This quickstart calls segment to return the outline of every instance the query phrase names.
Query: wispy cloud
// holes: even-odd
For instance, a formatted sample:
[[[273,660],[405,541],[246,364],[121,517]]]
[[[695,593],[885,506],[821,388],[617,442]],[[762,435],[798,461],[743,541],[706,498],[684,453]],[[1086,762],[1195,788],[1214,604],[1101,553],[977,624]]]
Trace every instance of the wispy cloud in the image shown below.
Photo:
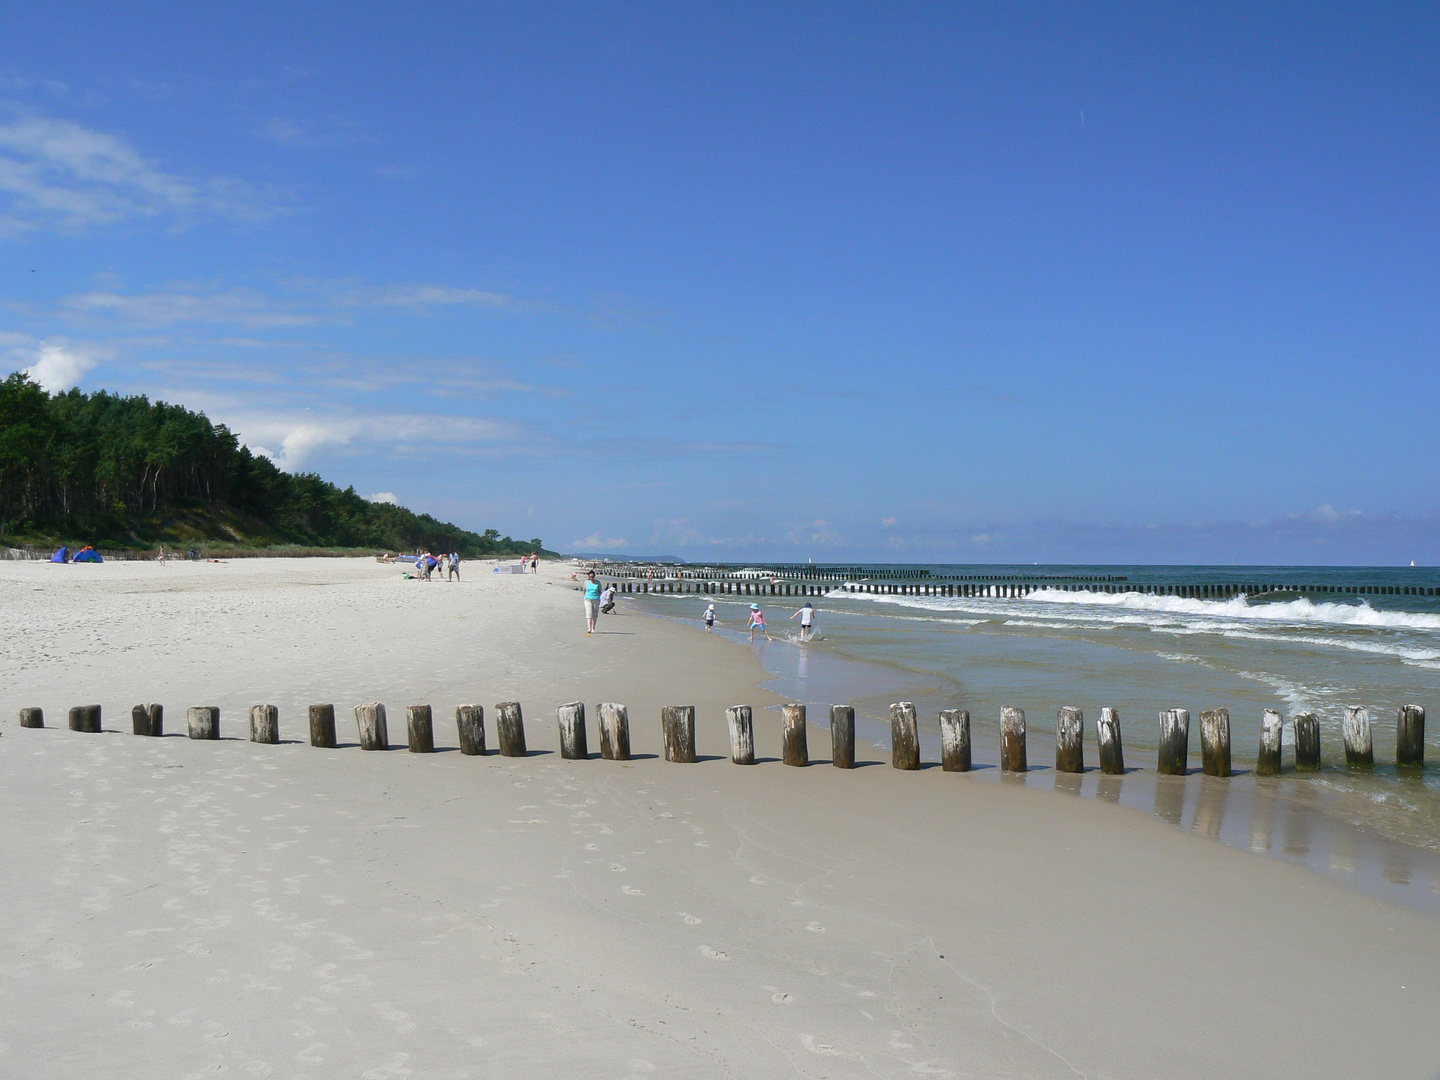
[[[417,456],[432,452],[492,448],[515,440],[519,432],[513,424],[481,418],[416,414],[349,415],[305,410],[294,412],[229,412],[217,409],[217,418],[226,422],[255,453],[261,454],[287,470],[301,469],[323,451],[360,453],[380,451]]]
[[[588,536],[573,541],[569,546],[574,550],[591,551],[617,551],[625,549],[629,546],[628,540],[623,538],[604,539],[598,531]]]
[[[310,325],[323,321],[319,315],[296,310],[293,305],[275,299],[255,290],[235,288],[219,292],[205,294],[176,291],[129,295],[116,292],[94,291],[67,298],[63,305],[71,312],[88,315],[105,315],[148,325],[165,325],[188,322],[236,325],[256,329]]]
[[[270,216],[273,208],[263,206],[253,191],[239,182],[218,178],[198,180],[167,171],[120,137],[61,119],[26,115],[0,128],[0,233],[18,233],[48,226],[79,229],[138,219],[168,218],[174,223],[197,214],[249,220]]]

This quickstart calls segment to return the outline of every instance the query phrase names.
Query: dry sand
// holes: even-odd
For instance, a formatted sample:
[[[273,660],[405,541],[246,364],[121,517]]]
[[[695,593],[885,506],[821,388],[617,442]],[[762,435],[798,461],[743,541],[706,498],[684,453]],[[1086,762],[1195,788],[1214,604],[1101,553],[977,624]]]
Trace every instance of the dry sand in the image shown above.
[[[1185,834],[1130,810],[1010,782],[977,784],[936,769],[899,774],[862,746],[859,770],[728,764],[722,707],[744,700],[757,706],[757,752],[778,758],[780,721],[750,653],[700,631],[634,615],[602,619],[603,633],[587,640],[568,568],[508,578],[468,563],[462,584],[402,582],[395,569],[360,560],[252,561],[223,564],[0,565],[5,621],[0,769],[4,872],[0,895],[0,1077],[189,1077],[231,1072],[253,1077],[1284,1077],[1440,1075],[1440,929],[1434,919],[1346,891],[1303,870]],[[594,703],[612,698],[630,705],[635,762],[562,761],[556,753],[555,705],[584,699],[595,750]],[[525,705],[530,758],[468,757],[455,753],[454,705],[481,702],[493,751],[493,703],[514,697]],[[440,754],[365,753],[354,747],[353,704],[386,701],[393,744],[402,744],[405,704],[435,705]],[[701,763],[681,766],[657,759],[660,705],[695,703]],[[346,747],[325,751],[305,746],[305,705],[333,700]],[[247,744],[245,709],[258,701],[280,706],[283,746]],[[184,739],[184,708],[220,705],[222,742]],[[128,735],[131,704],[163,702],[169,738]],[[105,734],[64,731],[68,705],[102,702]],[[23,705],[43,705],[48,730],[20,730],[14,716]],[[825,732],[811,730],[812,756],[823,757]]]

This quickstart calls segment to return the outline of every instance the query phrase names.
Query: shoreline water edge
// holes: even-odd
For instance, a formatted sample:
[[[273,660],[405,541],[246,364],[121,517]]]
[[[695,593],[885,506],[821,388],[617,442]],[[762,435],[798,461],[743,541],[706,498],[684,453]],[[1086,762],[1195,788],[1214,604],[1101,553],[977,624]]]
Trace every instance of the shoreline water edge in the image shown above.
[[[1019,706],[1027,713],[1031,770],[1004,780],[1114,802],[1240,849],[1297,864],[1351,889],[1440,916],[1440,740],[1433,724],[1427,733],[1424,768],[1397,768],[1393,752],[1394,714],[1400,704],[1440,701],[1440,602],[1421,594],[1318,600],[1291,594],[1265,600],[1243,596],[1214,599],[1043,589],[1019,598],[858,595],[838,585],[813,598],[819,635],[803,645],[790,613],[807,599],[656,592],[624,595],[633,610],[694,625],[712,600],[719,614],[716,633],[753,652],[773,678],[765,686],[786,699],[809,704],[813,723],[825,727],[828,703],[854,705],[857,733],[881,748],[889,745],[889,704],[904,699],[917,704],[923,760],[940,760],[939,710],[962,708],[970,713],[978,783],[999,780],[1001,705]],[[1198,713],[1215,706],[1229,708],[1236,775],[1225,780],[1200,776]],[[1191,711],[1190,777],[1162,777],[1155,772],[1159,710],[1184,707]],[[1346,768],[1340,730],[1345,704],[1367,705],[1374,717],[1376,766],[1363,772]],[[1068,775],[1053,770],[1056,710],[1067,704],[1084,709],[1086,772]],[[1122,778],[1098,774],[1095,729],[1101,706],[1118,706],[1124,732],[1127,772]],[[1308,569],[1289,571],[1292,577],[1326,582],[1338,592],[1354,581],[1430,581],[1431,571]],[[1284,715],[1282,776],[1254,775],[1261,717],[1266,708]],[[1305,709],[1317,713],[1322,731],[1322,769],[1297,774],[1292,716]],[[1081,568],[1047,571],[1187,581],[1244,576],[1226,568]],[[764,607],[776,641],[749,645],[743,617],[752,600]],[[927,567],[935,576],[978,568]]]

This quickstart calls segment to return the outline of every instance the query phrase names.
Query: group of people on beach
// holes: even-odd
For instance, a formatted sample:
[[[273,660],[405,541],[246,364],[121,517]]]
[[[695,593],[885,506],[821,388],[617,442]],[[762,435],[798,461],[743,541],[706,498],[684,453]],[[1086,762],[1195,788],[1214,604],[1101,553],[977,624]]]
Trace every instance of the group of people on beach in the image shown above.
[[[438,569],[442,576],[442,580],[453,581],[460,581],[460,556],[458,551],[437,556],[427,551],[422,550],[415,556],[416,580],[433,581],[433,574]],[[387,554],[382,561],[394,562],[399,560],[400,556],[391,557]]]
[[[790,616],[792,620],[798,617],[800,621],[800,643],[807,643],[814,635],[814,606],[808,601]],[[749,631],[750,642],[754,643],[756,631],[763,633],[768,641],[773,641],[768,629],[763,611],[757,603],[751,603],[747,627]],[[707,631],[712,633],[716,617],[716,607],[713,601],[708,604],[703,616]]]
[[[586,572],[583,589],[585,612],[588,637],[596,632],[599,615],[613,612],[615,607],[616,586],[612,582],[602,586],[593,568]],[[800,642],[805,643],[813,638],[815,609],[808,600],[791,615],[791,619],[800,618]],[[773,641],[767,627],[763,611],[758,604],[751,603],[749,613],[748,628],[750,636],[750,643],[754,643],[756,631],[763,633],[768,641]],[[702,614],[707,632],[712,632],[717,616],[715,603],[710,601]]]

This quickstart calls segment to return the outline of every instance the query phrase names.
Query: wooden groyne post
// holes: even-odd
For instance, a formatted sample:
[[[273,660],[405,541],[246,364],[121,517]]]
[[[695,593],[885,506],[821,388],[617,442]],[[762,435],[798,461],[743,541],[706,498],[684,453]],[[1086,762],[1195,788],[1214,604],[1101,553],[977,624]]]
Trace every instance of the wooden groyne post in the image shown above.
[[[806,725],[806,705],[797,703],[782,704],[782,759],[784,764],[794,766],[808,766],[808,743]]]
[[[1057,710],[1056,729],[1056,771],[1064,773],[1084,773],[1083,746],[1083,732],[1084,728],[1083,711],[1077,707],[1065,706]]]
[[[752,707],[747,705],[731,706],[726,709],[726,716],[732,763],[742,765],[753,765],[755,761],[753,734]]]
[[[1425,712],[1424,708],[1416,705],[1404,705],[1399,708],[1397,715],[1397,738],[1396,757],[1397,767],[1421,767],[1424,763],[1424,742]]]
[[[475,704],[457,706],[455,716],[460,753],[466,756],[478,756],[486,753],[483,706]]]
[[[972,771],[972,758],[970,728],[970,716],[967,710],[957,709],[940,710],[938,717],[941,739],[941,759],[943,771],[952,772]]]
[[[1346,707],[1344,719],[1342,723],[1342,732],[1347,768],[1372,768],[1374,763],[1373,743],[1369,710],[1359,706]]]
[[[1125,771],[1121,726],[1118,709],[1103,706],[1097,726],[1100,772],[1106,775],[1123,775]]]
[[[407,740],[409,753],[434,753],[433,720],[431,705],[413,705],[407,707]]]
[[[187,729],[188,737],[193,740],[218,740],[220,736],[220,711],[218,707],[210,706],[190,707],[187,712]]]
[[[496,714],[497,744],[501,755],[511,757],[523,757],[527,755],[527,751],[521,703],[511,701],[498,703],[495,707]]]
[[[151,737],[163,737],[163,706],[158,703],[146,703],[137,705],[132,708],[132,730],[135,735]]]
[[[311,705],[309,709],[310,723],[310,745],[322,747],[327,750],[335,750],[335,705]]]
[[[695,720],[695,706],[664,706],[662,710],[662,728],[665,760],[680,763],[694,763],[696,759],[694,724]]]
[[[830,711],[830,724],[832,748],[832,765],[838,768],[853,769],[855,765],[854,736],[855,727],[853,706],[833,705]]]
[[[362,750],[373,750],[384,751],[389,749],[386,709],[383,703],[374,702],[356,706],[354,712],[357,723],[359,742]]]
[[[1001,772],[1023,773],[1028,771],[1026,737],[1026,720],[1024,710],[1016,707],[1002,706],[1001,713]]]
[[[100,705],[84,705],[72,707],[68,712],[68,725],[70,730],[79,732],[98,733],[102,731],[102,713]]]
[[[1310,712],[1300,712],[1293,717],[1296,752],[1296,769],[1312,771],[1321,769],[1321,749],[1320,726],[1317,716]]]
[[[1163,710],[1159,714],[1160,734],[1157,772],[1163,775],[1176,775],[1183,776],[1187,774],[1188,754],[1189,712],[1184,709]]]
[[[629,734],[628,711],[625,705],[613,702],[601,702],[598,708],[599,716],[598,722],[602,759],[628,761],[631,755]]]
[[[891,705],[892,749],[892,766],[897,769],[906,770],[918,770],[920,765],[917,718],[914,703],[902,701]]]
[[[1232,776],[1230,743],[1230,729],[1228,709],[1219,708],[1202,712],[1200,717],[1202,748],[1202,771],[1205,776],[1228,777]]]
[[[569,760],[588,760],[588,746],[585,721],[585,710],[582,702],[575,701],[560,705],[557,709],[557,721],[559,732],[561,758]]]
[[[1257,776],[1273,777],[1281,775],[1283,766],[1282,751],[1283,718],[1277,710],[1265,709],[1262,715],[1259,752],[1255,771]]]
[[[27,707],[19,710],[19,723],[22,728],[44,728],[43,709],[38,707]]]
[[[279,743],[278,718],[278,707],[272,704],[252,705],[249,711],[250,731],[250,741],[258,743],[275,745]]]

